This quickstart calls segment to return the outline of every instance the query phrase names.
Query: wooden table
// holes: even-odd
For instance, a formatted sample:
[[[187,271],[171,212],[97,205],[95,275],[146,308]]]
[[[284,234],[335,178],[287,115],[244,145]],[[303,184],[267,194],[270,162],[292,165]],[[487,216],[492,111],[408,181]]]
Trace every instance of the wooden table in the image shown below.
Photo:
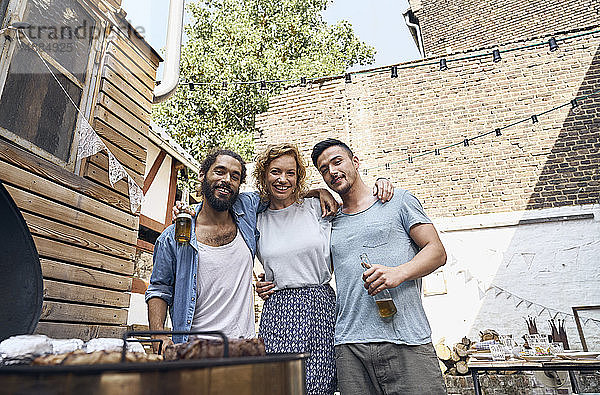
[[[578,386],[574,375],[574,371],[600,371],[600,360],[571,360],[557,359],[546,362],[532,362],[516,360],[498,361],[469,361],[468,366],[471,372],[473,379],[475,394],[480,395],[482,394],[479,380],[478,373],[484,371],[495,371],[499,370],[504,371],[567,371],[570,377],[572,389],[574,393],[579,393]]]

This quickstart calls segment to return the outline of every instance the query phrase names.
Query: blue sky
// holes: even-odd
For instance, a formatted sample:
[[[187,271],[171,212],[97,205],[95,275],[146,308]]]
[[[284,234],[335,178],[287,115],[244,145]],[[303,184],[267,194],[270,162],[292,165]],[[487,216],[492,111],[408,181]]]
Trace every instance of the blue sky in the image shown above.
[[[341,20],[346,20],[351,23],[358,37],[376,49],[375,66],[383,66],[421,58],[405,24],[402,13],[408,8],[408,0],[333,0],[324,14],[324,19],[331,24]],[[145,37],[148,41],[160,54],[165,42],[169,0],[122,0],[122,6],[128,14],[127,18]],[[353,70],[361,69],[363,66],[357,66]],[[162,71],[162,67],[159,71],[159,79]]]

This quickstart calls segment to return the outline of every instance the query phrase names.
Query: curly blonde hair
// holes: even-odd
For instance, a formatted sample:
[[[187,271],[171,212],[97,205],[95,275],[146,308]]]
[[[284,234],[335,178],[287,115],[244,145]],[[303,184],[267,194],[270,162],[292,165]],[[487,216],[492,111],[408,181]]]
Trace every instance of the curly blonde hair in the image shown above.
[[[285,155],[289,155],[293,156],[296,162],[297,184],[293,194],[295,202],[300,202],[302,197],[305,195],[308,189],[307,182],[307,168],[297,146],[290,143],[283,143],[281,144],[271,145],[258,155],[253,173],[255,180],[256,186],[260,195],[261,200],[266,201],[270,200],[266,179],[266,174],[272,161]]]

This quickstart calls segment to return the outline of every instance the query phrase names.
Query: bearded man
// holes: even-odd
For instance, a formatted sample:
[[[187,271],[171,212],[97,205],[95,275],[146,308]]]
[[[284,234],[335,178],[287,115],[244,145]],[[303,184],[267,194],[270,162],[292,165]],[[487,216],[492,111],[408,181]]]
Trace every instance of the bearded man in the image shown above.
[[[252,278],[253,259],[256,252],[256,213],[260,204],[258,194],[239,194],[240,185],[244,182],[246,175],[245,163],[238,153],[227,150],[218,150],[208,155],[202,164],[200,174],[202,199],[204,203],[197,206],[189,243],[176,243],[174,225],[169,226],[156,240],[153,258],[153,270],[145,298],[148,305],[149,330],[163,330],[168,306],[174,331],[221,331],[230,338],[255,338]],[[188,335],[173,335],[172,341],[168,336],[154,336],[163,340],[163,348],[169,344],[188,341]]]

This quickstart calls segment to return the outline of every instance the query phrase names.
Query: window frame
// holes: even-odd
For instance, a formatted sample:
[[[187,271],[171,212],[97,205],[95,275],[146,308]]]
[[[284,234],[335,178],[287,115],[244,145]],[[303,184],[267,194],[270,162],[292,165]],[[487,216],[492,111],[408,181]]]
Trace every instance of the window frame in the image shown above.
[[[79,132],[82,116],[89,120],[98,79],[93,77],[100,70],[101,62],[97,54],[102,54],[106,33],[106,21],[88,0],[73,0],[83,7],[86,12],[95,20],[98,37],[94,37],[91,42],[85,74],[83,82],[79,80],[42,49],[38,48],[43,58],[61,74],[74,83],[82,90],[81,97],[78,106],[81,112],[77,114],[74,130],[72,132],[72,141],[68,160],[65,161],[39,147],[32,142],[19,136],[7,129],[0,127],[0,135],[6,136],[9,140],[31,152],[72,172],[76,172],[79,165],[77,161],[77,153],[79,138]],[[0,44],[0,98],[2,97],[9,70],[18,42],[14,33],[10,33],[10,40],[4,36],[0,37],[1,41],[4,37],[4,42]],[[10,0],[5,18],[2,22],[2,29],[14,21],[21,21],[25,11],[27,3],[33,0]],[[29,45],[22,40],[23,45]],[[72,105],[69,100],[67,105]]]

